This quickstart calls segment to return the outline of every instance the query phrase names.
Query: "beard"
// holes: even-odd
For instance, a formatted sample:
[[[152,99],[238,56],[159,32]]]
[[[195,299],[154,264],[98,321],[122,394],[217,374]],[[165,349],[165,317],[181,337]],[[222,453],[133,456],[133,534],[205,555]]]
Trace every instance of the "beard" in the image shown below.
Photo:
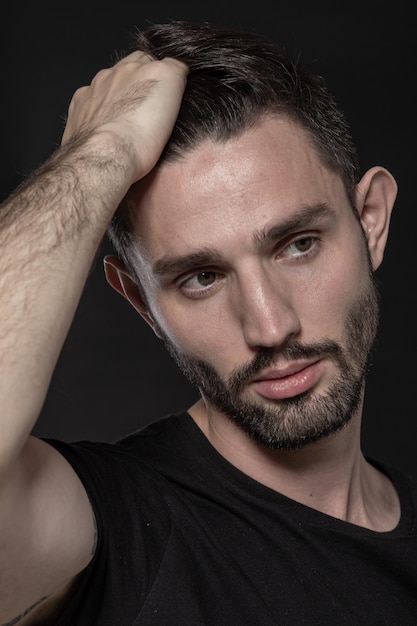
[[[297,450],[339,431],[349,423],[360,406],[363,396],[365,378],[379,324],[379,294],[374,276],[371,273],[366,293],[361,295],[350,309],[345,320],[343,345],[330,339],[306,345],[293,339],[280,348],[261,348],[250,362],[233,370],[228,379],[223,379],[210,363],[181,352],[159,327],[158,333],[165,343],[167,349],[187,379],[199,388],[202,395],[213,405],[232,420],[257,443],[270,449],[290,451]],[[278,359],[329,358],[336,366],[336,375],[324,394],[319,395],[312,389],[293,397],[277,400],[254,398],[248,394],[247,387],[251,380],[264,369],[273,366]]]

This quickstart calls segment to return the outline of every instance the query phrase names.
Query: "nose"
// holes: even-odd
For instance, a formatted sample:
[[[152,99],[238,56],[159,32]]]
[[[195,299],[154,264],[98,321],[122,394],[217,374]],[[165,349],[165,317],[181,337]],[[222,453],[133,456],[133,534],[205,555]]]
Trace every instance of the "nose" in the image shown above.
[[[299,334],[300,330],[300,321],[293,304],[292,290],[288,284],[288,280],[282,280],[278,277],[260,269],[255,275],[252,271],[250,278],[246,277],[246,280],[240,280],[236,294],[235,306],[246,343],[252,348],[268,347],[275,348],[282,346],[291,338]]]

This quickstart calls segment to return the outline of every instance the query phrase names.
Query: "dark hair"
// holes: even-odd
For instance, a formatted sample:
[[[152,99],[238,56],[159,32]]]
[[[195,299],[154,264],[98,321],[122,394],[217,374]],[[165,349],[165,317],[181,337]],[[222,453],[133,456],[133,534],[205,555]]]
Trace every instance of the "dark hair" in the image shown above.
[[[221,142],[239,135],[268,115],[281,115],[296,122],[308,132],[312,144],[323,163],[341,177],[353,208],[354,205],[354,189],[358,179],[359,169],[356,151],[343,111],[338,107],[323,78],[295,61],[279,45],[256,33],[223,27],[206,23],[194,23],[175,21],[167,24],[153,25],[135,35],[135,47],[158,59],[168,56],[182,60],[189,66],[186,88],[177,121],[159,163],[177,159],[209,137]],[[118,254],[133,269],[129,251],[132,244],[131,229],[131,216],[122,202],[110,225],[108,235]]]

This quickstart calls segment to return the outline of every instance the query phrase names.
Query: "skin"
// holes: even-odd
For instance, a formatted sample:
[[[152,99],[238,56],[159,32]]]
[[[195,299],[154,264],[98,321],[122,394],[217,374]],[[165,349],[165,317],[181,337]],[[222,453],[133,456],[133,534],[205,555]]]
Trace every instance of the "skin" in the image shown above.
[[[148,174],[155,165],[171,132],[177,116],[186,81],[187,69],[182,63],[170,59],[154,62],[140,52],[134,52],[112,67],[99,71],[91,83],[76,91],[70,104],[62,145],[1,207],[0,216],[0,395],[0,538],[0,625],[55,623],[54,618],[73,591],[78,575],[91,560],[97,538],[91,506],[81,482],[65,459],[50,446],[30,435],[45,399],[53,371],[99,245],[114,212],[132,184]]]
[[[331,340],[347,353],[346,315],[370,289],[370,265],[374,271],[382,260],[395,188],[391,175],[380,167],[368,171],[356,189],[361,222],[355,217],[339,177],[324,167],[310,146],[303,130],[283,118],[270,118],[226,145],[207,141],[182,160],[159,168],[135,186],[129,201],[136,212],[135,227],[139,242],[137,271],[146,295],[146,303],[123,265],[115,258],[106,258],[107,277],[112,286],[125,296],[176,354],[208,363],[223,381],[227,381],[235,370],[250,363],[261,349],[274,349],[275,359],[245,383],[243,393],[247,399],[268,407],[307,391],[312,398],[324,397],[340,372],[337,361],[325,352],[313,358],[291,356],[286,348],[295,342],[305,345]],[[233,464],[263,484],[329,514],[381,531],[394,527],[399,518],[397,497],[389,480],[366,463],[360,450],[360,424],[363,394],[344,428],[298,450],[271,450],[249,437],[243,429],[202,392],[202,398],[189,412],[216,449]],[[303,218],[287,232],[255,245],[256,236],[299,217],[303,208]],[[310,207],[326,206],[318,218]],[[374,337],[370,332],[368,351]]]
[[[138,232],[143,239],[138,261],[149,302],[143,302],[136,284],[117,257],[105,259],[108,281],[127,298],[157,333],[164,334],[180,352],[209,361],[225,380],[234,368],[250,361],[261,346],[275,346],[280,355],[275,366],[285,367],[282,348],[291,336],[310,344],[330,335],[343,345],[346,308],[368,286],[367,257],[363,252],[363,237],[349,213],[340,181],[323,169],[299,130],[276,120],[223,146],[206,143],[182,162],[154,169],[176,119],[186,79],[186,66],[169,59],[154,63],[139,51],[97,74],[90,85],[78,89],[71,102],[61,148],[2,207],[0,214],[0,374],[1,424],[0,465],[0,624],[52,623],[77,584],[77,577],[91,560],[97,537],[90,504],[79,479],[57,450],[29,435],[43,404],[54,369],[99,244],[118,204],[134,184],[131,198],[138,210]],[[205,397],[189,410],[202,431],[225,458],[262,483],[324,511],[378,531],[394,526],[399,514],[397,499],[389,482],[364,462],[359,445],[360,411],[355,412],[347,428],[304,449],[290,452],[270,450],[256,444]],[[329,200],[339,216],[326,231],[334,253],[318,272],[280,258],[266,248],[254,250],[250,243],[252,232],[273,221],[281,222],[305,202]],[[167,254],[185,254],[191,246],[216,246],[223,257],[214,264],[226,278],[207,298],[191,298],[168,277],[155,276],[151,263]],[[396,186],[391,176],[380,167],[367,172],[357,188],[357,202],[374,270],[381,263]],[[314,393],[325,392],[337,369],[332,359],[323,358],[315,370]],[[294,375],[290,386],[301,388],[300,376]],[[248,393],[254,397],[260,396],[255,384]],[[261,158],[259,142],[265,144],[265,158]],[[268,159],[275,163],[273,177]]]

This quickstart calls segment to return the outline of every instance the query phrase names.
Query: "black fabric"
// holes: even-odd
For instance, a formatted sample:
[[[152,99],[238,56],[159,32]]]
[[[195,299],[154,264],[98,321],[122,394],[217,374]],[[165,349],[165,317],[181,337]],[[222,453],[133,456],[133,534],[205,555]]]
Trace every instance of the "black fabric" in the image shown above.
[[[402,510],[400,524],[391,532],[379,533],[341,521],[298,503],[258,483],[236,469],[215,451],[188,414],[184,413],[165,418],[115,444],[84,442],[69,444],[50,440],[72,464],[86,487],[97,517],[99,540],[96,556],[82,577],[78,591],[56,626],[210,625],[262,626],[271,624],[322,626],[362,625],[417,626],[417,549],[416,526],[417,486],[411,478],[393,468],[382,468],[391,478],[399,494]]]

